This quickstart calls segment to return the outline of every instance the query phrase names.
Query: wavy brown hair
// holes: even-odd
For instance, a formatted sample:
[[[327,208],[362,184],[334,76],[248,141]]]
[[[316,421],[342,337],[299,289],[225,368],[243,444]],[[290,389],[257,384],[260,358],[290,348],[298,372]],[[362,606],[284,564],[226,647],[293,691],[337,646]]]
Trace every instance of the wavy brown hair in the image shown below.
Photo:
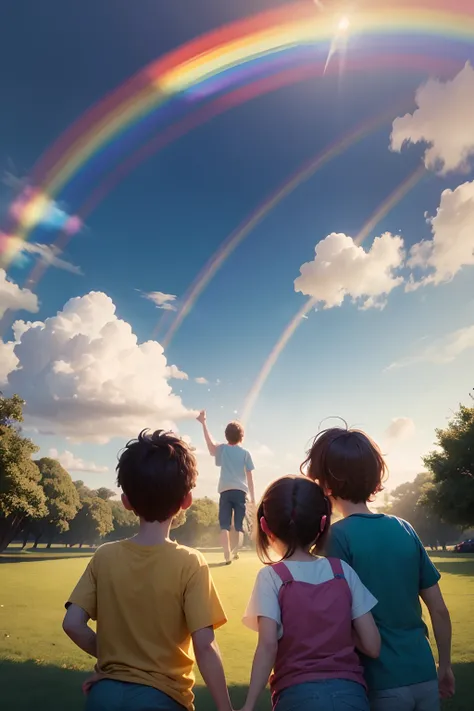
[[[117,467],[117,484],[127,497],[134,511],[147,522],[157,521],[162,522],[172,518],[180,509],[186,497],[195,485],[198,473],[196,459],[188,444],[173,433],[159,430],[151,434],[148,430],[142,430],[137,439],[129,441],[120,455]]]
[[[377,444],[366,434],[360,430],[337,428],[330,428],[319,433],[314,439],[305,459],[300,468],[301,473],[320,484],[327,496],[328,495],[355,503],[360,503],[369,501],[378,493],[383,490],[383,484],[388,474],[388,469],[382,454]]]
[[[244,436],[244,429],[241,423],[236,421],[233,421],[228,424],[225,430],[225,436],[228,443],[232,445],[237,445],[243,440]]]
[[[269,553],[271,546],[268,534],[262,529],[261,518],[265,519],[268,528],[274,536],[286,545],[287,549],[282,560],[286,560],[299,548],[306,550],[316,547],[322,549],[330,525],[331,509],[330,502],[319,485],[304,476],[285,476],[275,481],[267,488],[257,509],[256,546],[259,559],[266,564],[272,562]],[[327,516],[322,530],[321,524],[323,516]]]

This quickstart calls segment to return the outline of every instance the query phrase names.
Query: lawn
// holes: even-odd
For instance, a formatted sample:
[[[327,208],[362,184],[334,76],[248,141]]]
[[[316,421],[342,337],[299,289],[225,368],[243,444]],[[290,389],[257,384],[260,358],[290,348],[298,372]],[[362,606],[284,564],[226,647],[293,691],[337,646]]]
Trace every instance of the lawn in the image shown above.
[[[79,686],[92,666],[92,660],[83,654],[66,638],[61,629],[64,602],[86,564],[90,553],[86,551],[66,552],[54,549],[49,552],[44,551],[23,553],[16,551],[0,557],[0,683],[2,708],[14,711],[65,711],[76,711],[84,707]],[[230,621],[218,634],[235,708],[242,706],[255,640],[254,634],[244,628],[240,622],[259,564],[253,554],[244,554],[240,561],[229,567],[221,567],[219,554],[209,553],[208,559]],[[454,632],[454,659],[458,688],[456,698],[444,705],[443,711],[472,711],[474,695],[474,620],[472,615],[474,596],[474,557],[446,553],[434,555],[433,559],[443,575],[442,587],[453,618]],[[197,694],[197,709],[212,708],[205,690],[198,683]],[[260,709],[270,709],[268,699],[262,699]]]

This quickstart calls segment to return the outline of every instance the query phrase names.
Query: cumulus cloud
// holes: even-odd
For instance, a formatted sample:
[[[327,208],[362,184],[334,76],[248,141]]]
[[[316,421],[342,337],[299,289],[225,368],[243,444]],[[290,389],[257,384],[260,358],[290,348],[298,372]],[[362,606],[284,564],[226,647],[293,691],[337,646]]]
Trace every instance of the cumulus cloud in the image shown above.
[[[197,377],[196,379],[195,377],[195,382],[200,385],[209,385],[209,381],[206,378],[202,377]]]
[[[14,329],[16,342],[14,351],[19,367],[9,374],[9,386],[26,400],[25,414],[29,425],[80,441],[85,440],[106,442],[114,437],[132,437],[145,427],[173,428],[176,422],[184,418],[195,417],[197,412],[188,410],[169,384],[170,371],[161,345],[154,340],[139,344],[129,324],[116,316],[114,303],[105,293],[92,292],[82,297],[70,299],[57,315],[42,322],[32,323],[16,322]]]
[[[400,152],[405,143],[424,143],[429,145],[424,155],[424,161],[427,168],[444,173],[456,170],[468,170],[470,159],[474,154],[474,70],[469,61],[455,78],[445,82],[432,78],[417,90],[415,98],[418,107],[415,112],[396,119],[393,123],[391,138],[391,149]]]
[[[153,292],[140,292],[142,297],[150,301],[155,304],[158,309],[171,311],[175,311],[178,309],[174,303],[178,297],[172,294],[168,294],[158,291]]]
[[[182,380],[188,380],[189,378],[188,374],[182,371],[175,365],[172,365],[167,367],[166,371],[167,377],[171,379]]]
[[[16,369],[19,361],[14,352],[15,343],[13,341],[5,343],[0,340],[0,385],[5,385],[8,381],[8,377],[11,372]]]
[[[79,457],[77,457],[71,452],[67,450],[61,453],[56,449],[49,449],[49,457],[58,460],[63,467],[69,472],[107,473],[109,470],[107,466],[98,465],[90,461],[86,461]]]
[[[37,296],[28,289],[19,287],[18,285],[7,277],[5,270],[0,268],[0,318],[3,317],[7,310],[19,310],[23,309],[32,313],[36,313],[39,309]]]
[[[300,275],[294,282],[295,290],[313,298],[327,309],[341,305],[346,297],[360,304],[361,309],[376,308],[383,308],[388,294],[404,280],[396,273],[403,265],[405,255],[403,239],[387,232],[376,238],[368,251],[357,245],[351,237],[341,233],[332,233],[315,246],[315,260],[303,264],[300,269]]]
[[[428,219],[433,235],[432,239],[419,241],[410,250],[408,266],[413,269],[419,269],[428,274],[417,281],[412,275],[406,288],[410,291],[428,284],[436,285],[449,281],[465,266],[474,265],[474,181],[459,185],[455,190],[445,189],[441,195],[440,204],[434,217]]]
[[[466,351],[474,349],[474,326],[468,326],[452,332],[424,347],[420,352],[407,357],[392,363],[388,369],[393,369],[405,367],[416,364],[426,362],[437,364],[445,364],[453,361]]]
[[[394,417],[385,432],[385,439],[390,441],[406,439],[414,435],[416,429],[414,421],[408,417]]]

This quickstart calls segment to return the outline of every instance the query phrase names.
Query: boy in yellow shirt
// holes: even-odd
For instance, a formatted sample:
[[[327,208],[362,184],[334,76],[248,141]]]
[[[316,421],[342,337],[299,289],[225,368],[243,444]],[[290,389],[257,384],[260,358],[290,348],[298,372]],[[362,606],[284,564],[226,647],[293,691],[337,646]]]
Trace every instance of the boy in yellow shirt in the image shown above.
[[[221,659],[213,631],[227,621],[204,557],[197,551],[177,544],[168,538],[172,519],[179,511],[190,507],[197,474],[197,463],[188,445],[173,434],[158,430],[153,435],[144,430],[137,439],[128,443],[120,457],[117,468],[117,481],[122,490],[122,500],[125,507],[140,517],[140,530],[134,538],[102,545],[96,552],[68,601],[63,626],[65,632],[83,651],[97,658],[96,674],[89,686],[86,709],[90,711],[175,711],[192,710],[194,697],[192,690],[194,684],[192,646],[199,669],[219,711],[232,711]],[[97,620],[97,633],[88,626],[89,619]]]

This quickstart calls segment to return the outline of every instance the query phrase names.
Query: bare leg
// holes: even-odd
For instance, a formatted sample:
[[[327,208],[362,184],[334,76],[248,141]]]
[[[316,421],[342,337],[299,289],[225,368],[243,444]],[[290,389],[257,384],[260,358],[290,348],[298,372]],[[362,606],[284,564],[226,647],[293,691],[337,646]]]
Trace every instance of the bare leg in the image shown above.
[[[231,555],[230,540],[229,531],[225,530],[221,530],[221,544],[223,549],[226,562],[227,563],[231,562]]]
[[[243,539],[244,537],[242,532],[238,532],[234,530],[231,532],[235,535],[232,536],[233,541],[231,546],[234,559],[238,559],[239,555],[238,551],[242,547],[243,543]]]
[[[232,552],[234,552],[239,546],[239,535],[235,528],[232,528],[230,532],[230,547]]]

